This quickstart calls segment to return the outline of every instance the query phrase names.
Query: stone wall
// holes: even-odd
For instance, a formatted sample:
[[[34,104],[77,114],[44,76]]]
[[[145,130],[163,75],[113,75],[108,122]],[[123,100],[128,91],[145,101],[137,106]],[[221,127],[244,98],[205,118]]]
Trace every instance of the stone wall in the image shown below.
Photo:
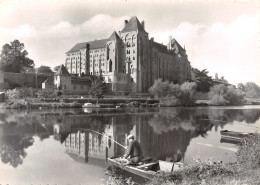
[[[8,83],[10,87],[8,88],[13,88],[23,86],[27,86],[35,88],[41,88],[42,84],[47,78],[51,78],[52,81],[53,79],[53,75],[40,74],[30,73],[13,73],[5,72],[0,75],[0,85],[2,80],[4,83]]]

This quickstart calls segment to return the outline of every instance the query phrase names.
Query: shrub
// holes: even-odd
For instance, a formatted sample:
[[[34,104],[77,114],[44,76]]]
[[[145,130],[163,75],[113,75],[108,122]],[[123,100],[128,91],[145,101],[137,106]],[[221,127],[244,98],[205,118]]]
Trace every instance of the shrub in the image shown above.
[[[237,161],[241,169],[250,169],[259,168],[260,166],[260,135],[258,134],[252,134],[254,135],[250,135],[242,140],[242,142],[239,147],[237,154],[236,152],[237,157]]]
[[[211,103],[215,105],[238,105],[243,104],[244,100],[245,93],[242,91],[238,89],[236,89],[232,86],[228,86],[221,84],[217,85],[216,85],[211,88],[210,91],[209,95],[211,99]]]
[[[56,98],[57,97],[57,93],[55,92],[50,92],[43,90],[39,90],[37,93],[37,97],[40,98]]]
[[[161,79],[157,79],[154,84],[149,90],[149,92],[158,97],[163,104],[168,106],[187,105],[193,105],[195,101],[194,97],[194,93],[195,93],[197,87],[196,83],[192,82],[186,82],[181,85],[177,84],[174,84],[167,81],[163,82]]]
[[[37,98],[37,94],[38,90],[30,87],[23,87],[19,88],[16,88],[11,90],[7,90],[6,95],[7,98],[12,99],[27,98]]]

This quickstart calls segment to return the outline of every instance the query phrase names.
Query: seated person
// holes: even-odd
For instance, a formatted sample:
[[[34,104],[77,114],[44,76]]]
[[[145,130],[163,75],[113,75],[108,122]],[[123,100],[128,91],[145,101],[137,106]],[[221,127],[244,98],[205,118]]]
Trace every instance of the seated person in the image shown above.
[[[143,157],[142,150],[140,145],[138,141],[134,140],[134,136],[133,135],[129,135],[127,138],[129,142],[127,151],[126,152],[123,158],[128,160],[130,162],[137,163],[142,161]]]

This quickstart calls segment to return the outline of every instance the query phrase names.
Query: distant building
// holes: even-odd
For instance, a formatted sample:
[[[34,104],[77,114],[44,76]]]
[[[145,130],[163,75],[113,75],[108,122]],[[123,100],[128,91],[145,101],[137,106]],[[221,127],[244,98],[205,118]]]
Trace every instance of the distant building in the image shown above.
[[[54,78],[54,84],[55,88],[60,90],[65,94],[87,94],[89,90],[90,86],[90,77],[78,77],[74,75],[71,75],[64,66],[65,65],[61,65],[57,72],[55,73]]]
[[[125,20],[125,25],[123,29],[117,33],[114,31],[109,38],[100,40],[78,43],[66,53],[65,65],[69,73],[83,77],[87,75],[102,75],[105,79],[106,83],[112,83],[112,91],[143,92],[147,92],[156,79],[162,78],[164,80],[168,80],[177,83],[182,83],[191,80],[191,68],[185,48],[182,48],[178,42],[170,37],[169,42],[167,46],[155,42],[153,38],[149,39],[148,34],[145,30],[145,25],[144,21],[140,22],[137,17],[132,17],[129,21]]]

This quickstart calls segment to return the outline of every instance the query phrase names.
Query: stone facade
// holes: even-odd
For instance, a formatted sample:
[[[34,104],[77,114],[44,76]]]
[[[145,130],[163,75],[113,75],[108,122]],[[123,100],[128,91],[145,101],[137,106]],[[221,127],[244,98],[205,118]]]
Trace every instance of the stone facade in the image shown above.
[[[164,80],[168,80],[177,83],[181,83],[191,80],[191,68],[185,48],[182,48],[178,42],[174,39],[170,38],[169,42],[167,46],[154,42],[153,38],[149,39],[149,35],[145,30],[145,25],[143,20],[141,24],[137,18],[138,17],[132,17],[129,21],[125,20],[125,25],[122,31],[118,34],[115,32],[107,39],[98,40],[76,44],[73,48],[66,53],[65,65],[69,72],[82,76],[89,75],[102,75],[106,77],[106,83],[115,83],[114,78],[115,74],[120,78],[121,74],[128,75],[130,80],[126,80],[128,84],[115,89],[115,91],[142,92],[147,92],[156,79],[162,78]]]
[[[58,71],[55,73],[54,78],[54,88],[61,90],[63,93],[64,94],[72,94],[84,95],[88,94],[88,92],[90,88],[90,78],[89,76],[83,77],[79,77],[69,74],[69,73],[66,68],[62,65],[61,65]]]
[[[27,86],[35,88],[42,88],[42,84],[47,78],[53,81],[53,75],[44,74],[28,73],[15,73],[7,72],[3,72],[1,73],[0,74],[0,89],[6,89],[18,87],[23,86]]]

